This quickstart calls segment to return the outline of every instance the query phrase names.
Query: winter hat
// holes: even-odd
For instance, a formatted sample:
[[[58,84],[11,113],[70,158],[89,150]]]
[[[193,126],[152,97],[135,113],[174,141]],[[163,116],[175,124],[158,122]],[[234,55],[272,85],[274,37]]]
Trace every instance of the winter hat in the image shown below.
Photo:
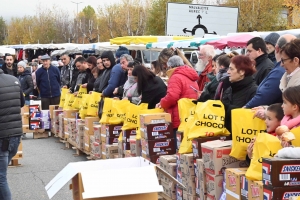
[[[268,43],[274,46],[274,48],[276,44],[278,39],[279,39],[280,35],[278,33],[272,32],[274,33],[271,33],[264,38],[266,39],[264,39],[266,43]]]
[[[18,66],[22,66],[25,70],[26,68],[27,67],[25,62],[24,61],[20,61],[17,65]]]
[[[119,46],[119,48],[116,52],[116,54],[115,54],[117,58],[119,58],[124,54],[129,54],[129,50],[125,47],[123,46]]]
[[[167,66],[170,67],[174,68],[175,67],[183,66],[184,64],[182,58],[176,55],[173,55],[175,56],[170,57],[167,63]]]

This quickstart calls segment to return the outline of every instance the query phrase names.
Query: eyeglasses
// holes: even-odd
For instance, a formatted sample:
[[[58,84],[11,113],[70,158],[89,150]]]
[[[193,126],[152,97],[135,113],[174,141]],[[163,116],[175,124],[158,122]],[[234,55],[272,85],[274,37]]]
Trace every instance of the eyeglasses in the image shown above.
[[[285,61],[290,60],[292,59],[290,58],[282,59],[281,57],[281,62],[283,65]]]

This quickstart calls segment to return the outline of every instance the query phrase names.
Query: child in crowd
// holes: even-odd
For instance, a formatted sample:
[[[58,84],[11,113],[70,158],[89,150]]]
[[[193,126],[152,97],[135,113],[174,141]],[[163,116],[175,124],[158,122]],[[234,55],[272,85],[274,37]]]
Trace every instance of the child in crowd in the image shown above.
[[[275,136],[276,136],[275,131],[277,127],[281,125],[281,120],[283,119],[284,115],[283,109],[282,108],[282,104],[278,103],[277,104],[273,104],[268,107],[266,112],[265,115],[266,131],[266,132]],[[255,142],[255,138],[254,138],[249,145],[247,149],[247,154],[246,159],[250,164],[252,156],[253,152],[253,147]]]

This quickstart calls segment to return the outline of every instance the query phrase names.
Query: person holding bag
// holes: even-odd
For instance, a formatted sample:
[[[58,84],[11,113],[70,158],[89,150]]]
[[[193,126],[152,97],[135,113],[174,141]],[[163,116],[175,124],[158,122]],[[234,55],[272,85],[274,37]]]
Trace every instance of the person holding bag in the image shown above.
[[[254,61],[251,61],[249,57],[241,55],[239,55],[232,58],[230,65],[227,72],[229,76],[230,87],[226,89],[223,94],[222,100],[221,100],[225,107],[225,126],[230,133],[231,131],[231,110],[237,108],[242,108],[255,94],[257,86],[252,76],[256,72]]]

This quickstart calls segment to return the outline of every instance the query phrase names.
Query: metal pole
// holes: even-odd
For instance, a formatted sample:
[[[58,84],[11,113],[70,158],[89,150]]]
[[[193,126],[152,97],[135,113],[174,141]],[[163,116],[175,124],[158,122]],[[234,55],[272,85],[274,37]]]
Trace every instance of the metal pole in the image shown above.
[[[84,2],[75,2],[71,1],[72,3],[77,4],[77,17],[78,15],[78,5]],[[77,28],[76,26],[77,30],[77,44],[78,42],[78,24],[76,22]]]

